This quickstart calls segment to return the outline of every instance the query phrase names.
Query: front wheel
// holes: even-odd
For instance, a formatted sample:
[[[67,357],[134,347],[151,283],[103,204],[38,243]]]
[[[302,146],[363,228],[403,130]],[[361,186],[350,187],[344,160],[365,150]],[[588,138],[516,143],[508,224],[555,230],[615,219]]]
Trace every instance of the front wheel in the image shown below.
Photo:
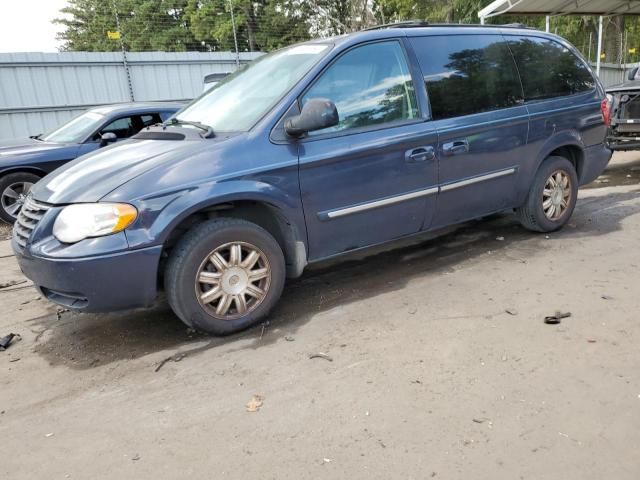
[[[550,232],[560,229],[567,223],[572,214],[576,204],[578,189],[578,180],[576,171],[572,163],[564,157],[551,156],[544,161],[537,172],[524,205],[516,210],[517,214],[522,225],[529,230],[541,232]]]
[[[265,317],[280,297],[285,282],[285,264],[283,252],[275,239],[264,229],[252,223],[238,219],[223,218],[211,220],[198,225],[184,235],[171,252],[165,274],[165,287],[169,304],[180,319],[189,326],[216,335],[230,334],[253,325]]]
[[[6,222],[12,224],[14,223],[23,205],[27,195],[32,186],[41,178],[36,175],[24,172],[16,172],[0,178],[0,218]]]

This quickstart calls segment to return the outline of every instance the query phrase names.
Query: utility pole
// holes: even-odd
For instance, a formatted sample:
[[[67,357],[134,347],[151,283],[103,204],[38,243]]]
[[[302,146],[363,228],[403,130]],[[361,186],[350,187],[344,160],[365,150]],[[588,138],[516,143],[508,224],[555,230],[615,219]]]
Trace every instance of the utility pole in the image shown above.
[[[121,30],[119,16],[117,7],[116,0],[112,0],[112,4],[115,16],[116,22],[116,26],[119,36],[120,43],[123,60],[123,64],[127,80],[130,99],[132,102],[135,101],[132,83],[124,42],[123,35]]]
[[[232,1],[228,0],[229,5],[232,24],[234,40],[236,56],[236,65],[238,69],[240,66],[240,62],[238,44],[237,37],[235,20]]]

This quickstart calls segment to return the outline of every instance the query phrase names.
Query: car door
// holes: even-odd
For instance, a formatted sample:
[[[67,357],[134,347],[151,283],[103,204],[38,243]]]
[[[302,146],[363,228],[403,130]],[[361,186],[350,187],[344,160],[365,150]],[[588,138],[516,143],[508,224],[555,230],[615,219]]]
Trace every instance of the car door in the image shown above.
[[[311,98],[329,99],[336,104],[340,120],[338,126],[312,133],[298,143],[300,187],[308,232],[310,260],[317,259],[418,232],[433,214],[437,193],[437,162],[435,152],[437,136],[432,126],[422,118],[405,50],[399,39],[356,46],[342,54],[325,70],[300,99],[302,105]]]
[[[444,226],[516,206],[517,196],[516,179],[520,173],[520,165],[527,152],[528,116],[516,67],[507,45],[501,35],[489,34],[460,34],[456,35],[412,37],[409,42],[414,50],[423,73],[434,125],[438,132],[439,174],[440,191],[437,211],[432,227]]]

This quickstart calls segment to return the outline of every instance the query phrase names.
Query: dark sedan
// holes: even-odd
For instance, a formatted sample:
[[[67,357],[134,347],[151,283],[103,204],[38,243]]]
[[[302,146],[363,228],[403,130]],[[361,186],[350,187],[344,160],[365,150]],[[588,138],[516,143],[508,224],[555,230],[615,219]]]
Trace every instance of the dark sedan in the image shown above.
[[[0,219],[10,223],[14,222],[32,185],[44,176],[65,163],[85,154],[114,142],[128,138],[143,128],[166,120],[182,107],[178,103],[126,103],[102,106],[90,109],[54,130],[46,134],[24,139],[8,140],[0,140]]]

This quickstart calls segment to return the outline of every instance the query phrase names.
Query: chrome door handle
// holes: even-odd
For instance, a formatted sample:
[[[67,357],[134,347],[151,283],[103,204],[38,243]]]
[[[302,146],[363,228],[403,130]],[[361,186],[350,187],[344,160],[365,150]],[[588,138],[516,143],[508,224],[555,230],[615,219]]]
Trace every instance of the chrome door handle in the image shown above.
[[[469,152],[469,142],[465,139],[463,140],[458,140],[451,142],[446,143],[442,145],[442,150],[445,155],[455,155]]]
[[[429,145],[425,147],[418,147],[414,149],[405,152],[405,160],[410,163],[417,163],[435,159],[435,149]]]

